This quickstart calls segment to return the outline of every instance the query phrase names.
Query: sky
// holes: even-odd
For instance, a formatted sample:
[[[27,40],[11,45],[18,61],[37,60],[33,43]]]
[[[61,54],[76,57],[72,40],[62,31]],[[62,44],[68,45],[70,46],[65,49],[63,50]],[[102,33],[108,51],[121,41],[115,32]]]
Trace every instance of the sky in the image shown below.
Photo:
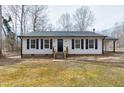
[[[97,29],[95,30],[97,31],[101,31],[105,29],[107,29],[113,27],[115,26],[113,25],[117,22],[121,22],[124,21],[124,5],[91,5],[89,6],[91,10],[95,16],[95,21],[92,27],[88,28],[91,30],[93,28]],[[49,5],[48,8],[48,17],[50,21],[52,24],[56,24],[57,21],[60,15],[67,12],[67,13],[71,13],[69,14],[73,15],[76,9],[82,7],[79,5]]]

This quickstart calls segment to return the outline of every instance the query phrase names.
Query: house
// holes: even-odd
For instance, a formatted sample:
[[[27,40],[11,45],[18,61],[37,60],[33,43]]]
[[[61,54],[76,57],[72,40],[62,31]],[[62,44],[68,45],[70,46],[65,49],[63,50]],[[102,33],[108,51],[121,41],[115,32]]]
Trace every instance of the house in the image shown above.
[[[40,31],[36,32],[30,32],[26,34],[19,36],[21,39],[21,55],[22,57],[33,56],[50,55],[52,55],[54,51],[56,54],[61,52],[62,53],[66,52],[66,54],[70,55],[79,54],[77,55],[86,54],[102,54],[108,51],[110,51],[109,50],[108,46],[111,41],[113,42],[113,52],[115,52],[115,42],[117,39],[105,36],[97,33],[93,31]]]

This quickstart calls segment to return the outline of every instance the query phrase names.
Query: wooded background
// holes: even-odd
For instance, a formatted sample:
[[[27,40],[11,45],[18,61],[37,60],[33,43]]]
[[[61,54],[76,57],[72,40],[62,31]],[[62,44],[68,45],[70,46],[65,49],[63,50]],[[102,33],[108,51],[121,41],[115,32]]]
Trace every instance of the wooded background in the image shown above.
[[[17,38],[18,35],[22,35],[32,31],[36,32],[37,31],[85,31],[94,24],[95,20],[95,16],[91,10],[90,7],[86,6],[83,6],[77,9],[76,10],[73,14],[65,13],[61,15],[56,23],[57,24],[52,24],[48,18],[48,10],[49,6],[45,5],[4,5],[6,6],[2,5],[4,6],[0,6],[0,53],[1,55],[1,50],[8,51],[15,51],[20,49],[20,42]],[[117,23],[114,25],[116,26],[111,29],[109,29],[101,31],[101,33],[107,35],[112,36],[119,39],[117,42],[117,47],[124,47],[124,23],[118,25]]]

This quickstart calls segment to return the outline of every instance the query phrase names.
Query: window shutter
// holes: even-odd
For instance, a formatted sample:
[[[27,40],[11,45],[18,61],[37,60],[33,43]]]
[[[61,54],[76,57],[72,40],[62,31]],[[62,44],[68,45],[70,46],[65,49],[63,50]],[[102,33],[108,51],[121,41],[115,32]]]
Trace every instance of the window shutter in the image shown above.
[[[86,39],[86,49],[88,49],[88,39]]]
[[[81,39],[81,49],[84,49],[84,39]]]
[[[95,49],[98,49],[98,41],[99,40],[95,39]]]
[[[74,49],[74,39],[72,39],[72,49]]]
[[[29,39],[27,39],[27,49],[29,49]]]
[[[52,39],[50,39],[50,48],[51,50],[53,45],[52,44]]]
[[[36,49],[39,49],[39,39],[36,39]]]
[[[41,39],[41,49],[43,49],[43,39]]]

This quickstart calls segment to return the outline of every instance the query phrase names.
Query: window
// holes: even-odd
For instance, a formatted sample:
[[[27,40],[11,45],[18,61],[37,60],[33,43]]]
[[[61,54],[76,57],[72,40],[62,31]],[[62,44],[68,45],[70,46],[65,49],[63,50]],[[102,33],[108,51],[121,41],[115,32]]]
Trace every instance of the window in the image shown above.
[[[72,39],[72,49],[74,49],[74,39]]]
[[[27,39],[27,49],[29,49],[29,39]]]
[[[84,49],[84,39],[81,39],[81,49]]]
[[[89,40],[89,48],[94,48],[94,40]]]
[[[98,49],[98,41],[99,40],[95,39],[95,49]]]
[[[53,40],[51,38],[50,41],[50,49],[52,49],[53,43],[52,44]]]
[[[35,48],[35,40],[31,40],[31,48]]]
[[[45,48],[49,48],[49,40],[45,40]]]
[[[75,46],[76,48],[80,48],[80,40],[75,40]]]
[[[36,49],[39,49],[39,39],[36,39]]]
[[[41,39],[41,49],[43,49],[43,39]]]
[[[86,49],[88,49],[88,39],[86,39],[86,43],[85,46],[86,44]]]

